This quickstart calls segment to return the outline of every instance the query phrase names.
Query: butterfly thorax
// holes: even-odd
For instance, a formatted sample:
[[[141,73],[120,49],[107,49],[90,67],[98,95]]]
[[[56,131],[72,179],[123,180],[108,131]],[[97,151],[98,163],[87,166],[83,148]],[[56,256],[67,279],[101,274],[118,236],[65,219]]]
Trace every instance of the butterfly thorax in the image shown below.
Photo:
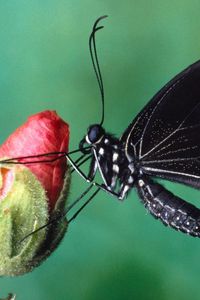
[[[105,130],[99,125],[93,125],[88,128],[88,133],[85,138],[85,142],[91,146],[91,152],[93,155],[90,168],[89,176],[91,180],[95,177],[96,172],[99,171],[105,187],[108,190],[118,194],[119,198],[123,198],[127,196],[128,192],[134,185],[135,179],[138,178],[138,172],[133,157],[133,161],[128,160],[127,156],[125,152],[125,145],[118,139],[111,134],[105,132]]]

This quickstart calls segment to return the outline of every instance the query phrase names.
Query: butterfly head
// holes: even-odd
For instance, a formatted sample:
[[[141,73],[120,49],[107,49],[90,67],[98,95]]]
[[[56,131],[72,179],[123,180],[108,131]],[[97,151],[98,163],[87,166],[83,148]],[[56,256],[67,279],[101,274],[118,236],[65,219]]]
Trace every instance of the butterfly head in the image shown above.
[[[79,147],[83,153],[89,152],[91,148],[89,149],[84,149],[85,144],[87,144],[87,146],[93,146],[101,142],[101,141],[105,135],[105,131],[101,125],[97,124],[93,124],[88,128],[86,136],[82,139],[79,145]]]

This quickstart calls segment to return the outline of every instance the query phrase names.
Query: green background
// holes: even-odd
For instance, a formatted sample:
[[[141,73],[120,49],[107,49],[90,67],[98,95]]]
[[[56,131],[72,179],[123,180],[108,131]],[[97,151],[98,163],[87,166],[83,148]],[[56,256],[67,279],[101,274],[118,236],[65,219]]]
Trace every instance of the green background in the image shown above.
[[[110,17],[104,20],[105,29],[98,34],[99,51],[106,93],[106,113],[105,128],[119,136],[137,113],[159,88],[177,73],[200,57],[200,2],[187,0],[168,1],[92,0],[43,0],[0,0],[0,113],[1,143],[18,126],[22,124],[29,115],[47,109],[54,109],[70,124],[71,132],[70,149],[75,149],[89,124],[100,121],[100,109],[99,92],[91,65],[88,48],[88,37],[94,20],[105,13]],[[73,300],[172,299],[200,299],[200,240],[169,229],[153,219],[139,202],[134,190],[125,202],[121,203],[103,192],[88,206],[70,227],[64,241],[54,254],[40,267],[31,273],[19,278],[0,278],[0,297],[6,296],[9,291],[17,294],[17,300],[66,300]],[[167,182],[166,186],[189,201],[200,198],[200,192]],[[78,176],[73,177],[70,202],[87,186]]]

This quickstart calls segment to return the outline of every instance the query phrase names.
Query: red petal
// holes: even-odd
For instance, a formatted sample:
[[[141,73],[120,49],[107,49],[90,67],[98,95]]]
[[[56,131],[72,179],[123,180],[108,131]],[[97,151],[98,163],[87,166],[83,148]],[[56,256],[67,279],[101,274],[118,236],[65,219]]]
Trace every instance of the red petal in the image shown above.
[[[52,152],[68,152],[69,132],[69,126],[57,115],[55,111],[44,111],[28,118],[26,122],[13,133],[8,138],[0,148],[0,157],[13,157],[35,155]],[[66,159],[62,158],[53,163],[45,163],[27,164],[27,165],[40,181],[47,192],[47,195],[49,199],[50,208],[54,207],[55,203],[58,198],[63,186],[64,179],[64,175],[66,171]],[[44,157],[44,159],[49,159],[49,157]]]

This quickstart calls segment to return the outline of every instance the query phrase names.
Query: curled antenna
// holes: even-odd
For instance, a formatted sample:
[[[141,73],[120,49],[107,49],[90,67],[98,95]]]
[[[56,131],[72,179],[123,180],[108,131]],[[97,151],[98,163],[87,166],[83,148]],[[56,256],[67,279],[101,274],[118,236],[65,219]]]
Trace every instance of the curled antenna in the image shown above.
[[[107,17],[107,15],[106,15],[98,18],[95,22],[93,26],[93,28],[89,38],[89,48],[92,62],[95,73],[98,83],[101,95],[102,107],[102,115],[100,125],[102,125],[104,121],[104,89],[102,77],[99,63],[98,58],[96,44],[95,35],[96,37],[96,32],[101,29],[105,27],[103,26],[98,26],[97,28],[98,23],[103,19]]]

